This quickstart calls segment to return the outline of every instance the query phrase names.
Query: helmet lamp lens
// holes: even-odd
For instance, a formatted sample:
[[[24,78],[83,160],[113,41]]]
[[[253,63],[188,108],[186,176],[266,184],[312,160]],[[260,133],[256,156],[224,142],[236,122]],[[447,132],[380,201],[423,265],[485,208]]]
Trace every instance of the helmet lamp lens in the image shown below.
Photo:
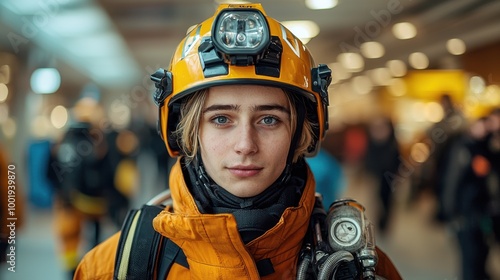
[[[269,40],[269,33],[267,24],[262,14],[254,11],[229,11],[227,12],[221,13],[215,27],[214,40],[221,52],[228,54],[257,54],[266,46]]]

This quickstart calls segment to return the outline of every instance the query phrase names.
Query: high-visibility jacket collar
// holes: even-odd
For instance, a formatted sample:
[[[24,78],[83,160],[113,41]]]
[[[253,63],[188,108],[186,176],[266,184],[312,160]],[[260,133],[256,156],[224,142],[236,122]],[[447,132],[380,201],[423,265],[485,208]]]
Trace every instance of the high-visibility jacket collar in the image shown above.
[[[163,211],[153,221],[154,228],[163,235],[175,242],[185,252],[190,268],[190,273],[194,278],[207,279],[236,279],[240,276],[249,279],[260,279],[255,262],[265,259],[270,259],[274,269],[273,275],[295,275],[297,259],[305,235],[308,227],[309,218],[313,208],[315,199],[314,183],[312,179],[312,174],[308,168],[307,180],[303,195],[297,207],[290,207],[285,210],[278,223],[264,234],[245,245],[240,237],[235,218],[230,214],[203,214],[198,211],[195,201],[189,191],[183,176],[179,160],[171,170],[170,183],[174,212]]]

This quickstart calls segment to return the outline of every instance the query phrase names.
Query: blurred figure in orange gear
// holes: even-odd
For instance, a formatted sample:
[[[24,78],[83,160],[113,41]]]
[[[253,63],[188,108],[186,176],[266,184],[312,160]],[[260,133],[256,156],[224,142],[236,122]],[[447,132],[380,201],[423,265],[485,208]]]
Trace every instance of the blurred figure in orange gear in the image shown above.
[[[100,108],[96,101],[87,97],[79,100],[73,109],[74,117],[74,122],[59,142],[54,145],[47,168],[48,176],[51,180],[55,189],[54,213],[55,217],[55,229],[60,242],[60,249],[64,267],[67,271],[69,279],[73,278],[74,271],[80,259],[80,251],[82,244],[87,245],[91,248],[100,243],[101,227],[101,220],[107,212],[107,203],[105,198],[106,188],[110,187],[113,176],[106,165],[105,156],[107,152],[107,145],[102,131],[96,130],[93,124],[94,118],[98,116]],[[89,225],[93,230],[93,237],[85,243],[82,242],[83,229]]]

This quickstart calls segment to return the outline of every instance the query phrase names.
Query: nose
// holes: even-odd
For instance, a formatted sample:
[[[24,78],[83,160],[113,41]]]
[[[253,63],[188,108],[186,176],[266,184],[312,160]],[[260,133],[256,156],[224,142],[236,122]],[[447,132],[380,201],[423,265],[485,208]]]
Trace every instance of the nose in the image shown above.
[[[258,150],[258,142],[257,137],[258,137],[256,129],[251,125],[241,125],[239,130],[238,128],[235,132],[236,141],[234,147],[235,151],[239,154],[243,154],[244,155],[256,153]]]

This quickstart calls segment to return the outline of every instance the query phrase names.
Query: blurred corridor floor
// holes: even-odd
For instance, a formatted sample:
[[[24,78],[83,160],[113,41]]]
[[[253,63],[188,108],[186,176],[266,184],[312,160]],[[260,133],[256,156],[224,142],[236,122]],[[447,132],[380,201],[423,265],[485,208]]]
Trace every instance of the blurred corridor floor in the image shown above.
[[[32,209],[26,210],[26,220],[22,228],[17,230],[16,235],[16,262],[15,273],[8,270],[9,265],[2,264],[0,272],[0,279],[8,280],[43,279],[66,280],[65,276],[57,256],[56,249],[56,241],[53,232],[53,228],[52,212],[49,210]]]
[[[459,276],[457,248],[453,237],[444,226],[432,222],[433,201],[430,197],[421,199],[411,208],[405,206],[406,191],[403,187],[396,191],[396,211],[391,222],[390,228],[386,236],[377,236],[377,243],[389,256],[394,262],[404,279],[417,280],[447,280],[460,280]],[[67,280],[57,255],[56,239],[53,233],[52,211],[48,210],[30,209],[25,226],[17,232],[16,241],[16,273],[7,270],[8,266],[4,264],[0,267],[0,280],[25,280],[30,279]],[[349,170],[345,170],[349,184],[343,196],[356,199],[366,207],[366,215],[372,222],[376,217],[376,209],[378,201],[376,191],[371,182],[356,172]],[[488,263],[493,279],[500,279],[500,248],[497,246],[492,249]],[[111,226],[106,226],[104,235],[110,235],[115,229]]]
[[[23,280],[32,279],[55,280],[68,280],[67,274],[63,271],[63,267],[59,257],[56,237],[54,234],[53,214],[51,209],[37,209],[31,208],[27,210],[26,222],[21,229],[16,231],[16,263],[15,272],[8,271],[9,265],[3,263],[0,267],[0,280]],[[103,226],[103,238],[110,235],[116,229],[108,223]]]

